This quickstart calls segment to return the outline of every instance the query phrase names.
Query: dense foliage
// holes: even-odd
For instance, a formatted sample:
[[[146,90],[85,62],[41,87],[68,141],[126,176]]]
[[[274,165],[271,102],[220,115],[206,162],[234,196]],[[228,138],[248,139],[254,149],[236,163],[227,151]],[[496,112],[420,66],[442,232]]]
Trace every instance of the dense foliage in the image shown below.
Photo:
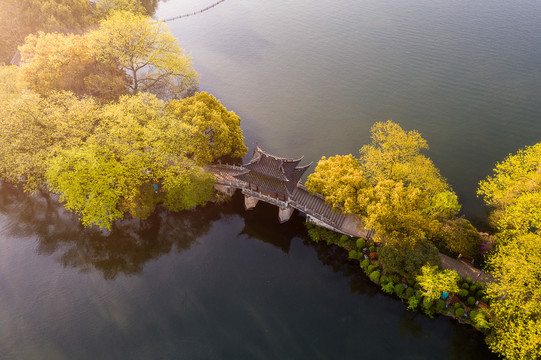
[[[420,153],[429,147],[426,142],[417,131],[404,131],[398,124],[389,121],[382,123],[375,123],[371,130],[372,143],[361,148],[359,158],[350,155],[321,158],[314,173],[309,176],[306,184],[309,190],[324,195],[327,201],[334,209],[360,216],[366,228],[375,230],[375,239],[388,248],[381,251],[381,256],[387,269],[398,272],[407,271],[419,272],[422,265],[427,262],[437,265],[439,261],[433,254],[438,252],[433,245],[438,245],[447,251],[455,253],[475,254],[479,247],[479,236],[467,220],[455,218],[460,209],[457,197],[429,158]],[[469,236],[454,236],[456,229]]]
[[[214,194],[214,177],[200,167],[223,157],[242,157],[246,152],[238,116],[224,108],[216,98],[206,93],[197,94],[193,97],[168,103],[149,93],[122,96],[118,101],[104,104],[96,101],[91,97],[78,97],[73,92],[47,90],[46,96],[33,92],[25,82],[22,70],[9,66],[0,68],[0,177],[5,181],[21,184],[28,191],[45,190],[49,188],[60,195],[67,208],[79,214],[84,225],[97,225],[109,229],[113,222],[127,214],[137,218],[146,218],[153,212],[156,205],[161,204],[174,211],[192,208],[209,200]]]
[[[222,158],[240,158],[246,153],[238,116],[224,108],[217,99],[206,93],[195,94],[199,78],[188,57],[164,24],[147,16],[158,3],[154,0],[103,0],[92,6],[85,0],[18,1],[3,1],[2,25],[0,42],[13,51],[15,45],[20,44],[20,69],[9,66],[0,67],[0,179],[21,185],[29,192],[49,189],[59,194],[66,207],[80,215],[83,224],[110,228],[113,222],[127,214],[137,218],[147,218],[159,203],[174,211],[192,208],[209,200],[214,192],[214,178],[201,167]],[[6,24],[18,27],[16,34],[2,28]],[[4,61],[12,54],[2,54]]]
[[[541,197],[541,143],[521,150],[497,165],[493,175],[480,183],[479,193],[493,209],[491,219],[497,229],[495,249],[488,259],[489,268],[494,280],[487,286],[487,292],[492,301],[490,312],[493,318],[493,331],[488,338],[490,348],[509,359],[532,359],[541,357],[541,312],[538,307],[541,302],[541,213],[540,209]]]

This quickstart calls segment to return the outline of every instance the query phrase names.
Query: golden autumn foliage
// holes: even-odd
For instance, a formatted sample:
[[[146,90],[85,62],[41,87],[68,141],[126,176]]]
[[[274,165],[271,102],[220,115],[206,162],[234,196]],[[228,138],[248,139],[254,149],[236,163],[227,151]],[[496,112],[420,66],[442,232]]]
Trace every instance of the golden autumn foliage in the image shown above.
[[[96,101],[91,97],[78,97],[71,92],[49,92],[46,97],[33,92],[23,78],[22,70],[9,66],[0,68],[0,178],[11,183],[21,183],[26,191],[44,190],[48,187],[59,194],[66,207],[78,214],[85,226],[97,225],[109,229],[113,222],[129,214],[135,218],[147,218],[159,203],[174,211],[192,208],[209,200],[214,195],[214,177],[200,167],[223,156],[240,157],[246,153],[239,118],[232,112],[227,111],[214,96],[204,93],[170,105],[149,92],[123,96],[117,101],[104,104]]]
[[[191,95],[195,92],[198,84],[198,75],[192,67],[191,59],[179,45],[164,23],[144,15],[124,10],[110,12],[108,17],[101,21],[98,28],[87,35],[90,46],[95,50],[99,61],[108,63],[112,62],[116,64],[125,72],[129,79],[128,84],[131,93],[135,94],[139,92],[151,92],[164,99],[180,98]]]
[[[536,359],[541,357],[541,312],[539,306],[541,302],[541,186],[541,143],[520,150],[496,165],[493,175],[481,182],[478,192],[493,209],[491,218],[498,230],[495,249],[489,256],[487,262],[494,281],[488,284],[487,293],[492,300],[490,312],[494,329],[487,339],[492,350],[508,359]]]
[[[351,155],[322,158],[316,167],[315,172],[308,177],[307,186],[310,191],[321,193],[335,209],[361,216],[366,227],[376,230],[376,239],[383,241],[408,241],[413,242],[435,235],[440,229],[442,220],[454,217],[460,209],[456,196],[434,165],[421,151],[428,148],[425,140],[415,131],[406,132],[398,124],[389,121],[382,123],[375,123],[371,130],[372,136],[371,144],[363,146],[360,151],[360,159],[355,158]]]

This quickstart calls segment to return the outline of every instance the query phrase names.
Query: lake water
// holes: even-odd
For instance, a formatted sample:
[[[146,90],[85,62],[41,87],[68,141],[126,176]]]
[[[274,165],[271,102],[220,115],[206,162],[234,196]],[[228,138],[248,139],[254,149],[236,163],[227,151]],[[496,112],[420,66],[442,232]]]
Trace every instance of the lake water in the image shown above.
[[[174,214],[161,210],[146,222],[121,222],[110,234],[81,229],[79,222],[54,201],[41,197],[30,198],[11,186],[3,185],[0,190],[0,359],[443,359],[494,359],[478,333],[445,317],[430,318],[407,310],[399,300],[381,293],[339,249],[307,241],[302,218],[296,213],[288,223],[279,225],[276,208],[260,203],[254,211],[245,212],[240,195],[227,204]],[[475,196],[477,184],[507,154],[541,139],[541,93],[540,3],[536,1],[379,1],[345,0],[287,1],[227,0],[203,14],[167,23],[192,58],[201,78],[201,89],[210,91],[241,116],[247,144],[251,149],[256,142],[268,151],[293,158],[305,154],[304,164],[334,154],[356,153],[369,139],[369,129],[374,122],[393,119],[406,129],[417,129],[431,145],[429,154],[461,198],[467,217],[485,219],[485,211]],[[170,0],[160,5],[155,17],[170,18],[210,5],[214,0]]]

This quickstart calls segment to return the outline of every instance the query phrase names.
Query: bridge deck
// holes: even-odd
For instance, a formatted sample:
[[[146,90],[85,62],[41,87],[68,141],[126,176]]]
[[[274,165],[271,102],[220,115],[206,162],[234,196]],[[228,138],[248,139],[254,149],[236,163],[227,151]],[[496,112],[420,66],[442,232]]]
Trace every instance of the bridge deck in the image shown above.
[[[346,218],[341,212],[336,212],[329,206],[325,202],[324,198],[318,194],[310,194],[305,186],[299,185],[295,188],[290,198],[285,202],[274,199],[270,195],[260,194],[252,189],[247,189],[249,184],[234,177],[247,171],[245,168],[238,166],[220,165],[216,165],[208,168],[216,177],[217,184],[231,186],[243,190],[243,192],[249,195],[278,206],[288,205],[333,227],[340,230]]]

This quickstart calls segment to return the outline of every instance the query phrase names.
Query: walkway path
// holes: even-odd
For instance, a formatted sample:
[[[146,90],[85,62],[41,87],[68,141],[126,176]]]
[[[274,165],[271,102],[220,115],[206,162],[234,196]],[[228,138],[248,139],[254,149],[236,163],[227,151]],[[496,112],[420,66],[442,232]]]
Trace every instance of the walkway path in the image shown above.
[[[460,276],[464,278],[469,277],[474,281],[486,283],[492,281],[492,277],[488,274],[479,269],[475,268],[470,264],[462,260],[458,259],[452,258],[446,255],[440,253],[439,255],[441,259],[442,268],[456,271]]]

